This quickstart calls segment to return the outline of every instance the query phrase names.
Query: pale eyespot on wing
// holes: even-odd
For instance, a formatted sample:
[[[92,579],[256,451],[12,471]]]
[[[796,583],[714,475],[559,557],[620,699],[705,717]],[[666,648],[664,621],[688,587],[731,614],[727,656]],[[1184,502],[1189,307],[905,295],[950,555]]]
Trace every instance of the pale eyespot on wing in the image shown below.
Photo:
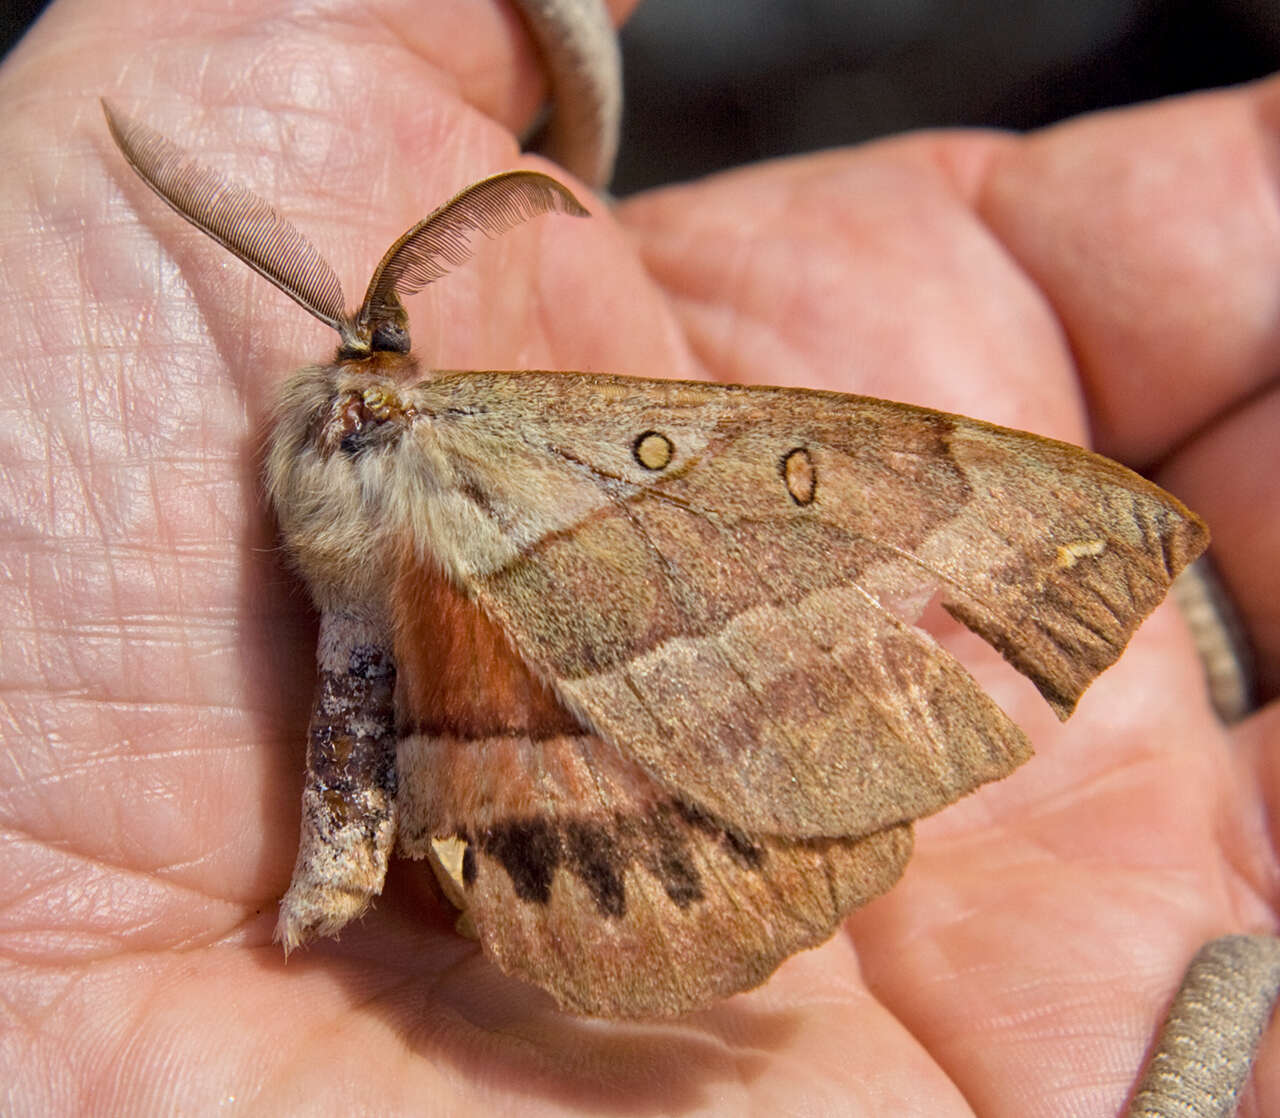
[[[817,478],[816,469],[810,452],[805,447],[797,447],[787,452],[782,461],[781,472],[788,492],[795,503],[799,505],[808,505],[815,499],[817,487]]]
[[[637,437],[634,446],[634,455],[638,463],[647,470],[660,471],[669,464],[675,452],[674,447],[669,438],[657,431],[647,431]]]
[[[565,187],[527,171],[494,176],[462,192],[400,238],[378,264],[361,308],[346,316],[336,278],[302,236],[244,188],[229,185],[153,132],[115,119],[111,129],[132,163],[175,209],[340,331],[338,361],[298,371],[282,387],[266,480],[284,539],[322,614],[299,855],[276,935],[289,947],[340,930],[379,893],[391,853],[430,859],[494,962],[579,1012],[619,1017],[684,1012],[763,981],[790,953],[826,940],[850,909],[891,887],[910,853],[910,823],[1022,764],[1031,752],[1024,735],[946,651],[912,622],[932,596],[1030,677],[1062,718],[1208,540],[1203,524],[1173,498],[1123,467],[1076,447],[940,412],[843,394],[553,373],[425,374],[413,360],[401,298],[470,256],[476,231],[496,232],[541,213],[585,214]]]

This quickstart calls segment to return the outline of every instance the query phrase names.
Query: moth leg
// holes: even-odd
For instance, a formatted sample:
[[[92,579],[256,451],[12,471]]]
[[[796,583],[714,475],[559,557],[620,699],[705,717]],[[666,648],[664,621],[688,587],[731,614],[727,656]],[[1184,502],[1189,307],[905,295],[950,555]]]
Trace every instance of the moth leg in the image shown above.
[[[475,940],[479,938],[466,894],[466,858],[475,856],[466,840],[456,837],[431,839],[425,857],[445,898],[458,912],[454,930],[463,937]]]
[[[318,682],[308,734],[300,845],[290,887],[282,900],[274,938],[288,951],[314,937],[333,935],[364,910],[382,888],[396,832],[396,750],[394,700],[395,668],[389,641],[389,626],[380,618],[361,613],[335,611],[322,614],[317,652]]]

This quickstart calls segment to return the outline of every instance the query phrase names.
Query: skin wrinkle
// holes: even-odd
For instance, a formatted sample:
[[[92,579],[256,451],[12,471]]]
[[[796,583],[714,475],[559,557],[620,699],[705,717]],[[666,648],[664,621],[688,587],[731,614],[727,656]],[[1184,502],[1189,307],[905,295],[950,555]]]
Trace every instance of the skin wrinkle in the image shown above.
[[[23,788],[36,791],[44,787],[62,788],[77,778],[92,778],[99,769],[122,767],[119,758],[119,742],[109,742],[104,744],[99,752],[86,757],[80,756],[74,764],[63,764],[55,771],[23,780]],[[138,758],[146,757],[148,761],[165,760],[177,760],[216,755],[219,751],[208,748],[193,747],[181,750],[168,750],[144,754],[135,750],[130,756]],[[252,748],[246,745],[239,751],[247,752]]]
[[[62,745],[57,734],[50,728],[39,734],[44,740],[59,743],[58,748],[46,749],[42,754],[50,771],[38,776],[22,774],[19,786],[27,793],[46,793],[41,814],[55,828],[62,824],[62,814],[53,807],[53,798],[59,790],[72,786],[83,787],[80,777],[91,778],[99,768],[116,773],[127,771],[127,764],[111,751],[119,751],[119,743],[109,742],[89,757],[73,754]],[[63,852],[71,850],[42,828],[34,828],[30,824],[20,825],[12,823],[18,833],[25,834],[34,841]],[[184,750],[172,750],[136,757],[150,761],[152,757],[174,761],[184,756],[203,756],[212,752],[209,747],[195,745]],[[125,862],[104,861],[100,853],[81,852],[76,855],[96,864],[127,866]],[[241,753],[252,752],[252,746],[245,744],[238,748]]]
[[[30,1032],[39,1033],[46,1022],[55,1021],[66,1011],[68,1002],[75,996],[79,984],[76,979],[59,975],[60,981],[56,979],[41,988],[43,996],[38,1004],[30,1004],[36,1001],[31,989],[33,984],[29,982],[22,984],[21,994],[26,995],[27,1001],[21,1005],[17,997],[7,997],[8,990],[0,985],[0,1002],[12,1016],[7,1018],[27,1025]]]
[[[162,872],[164,867],[140,867],[104,860],[100,857],[77,854],[51,843],[33,837],[30,841],[60,859],[61,868],[32,875],[30,887],[16,895],[5,895],[2,911],[8,912],[21,907],[24,900],[45,893],[58,884],[67,884],[67,892],[77,896],[109,894],[109,900],[123,892],[115,882],[106,890],[96,887],[105,877],[100,874],[91,881],[88,889],[83,888],[83,866],[146,880]],[[165,888],[179,891],[181,895],[159,910],[144,909],[147,919],[136,918],[130,925],[111,932],[89,932],[90,938],[113,946],[112,950],[117,951],[138,935],[164,925],[167,910],[179,910],[191,904],[191,898],[197,898],[220,907],[234,906],[235,901],[171,878],[162,882]],[[79,918],[86,905],[76,903],[61,909],[51,915],[64,917],[61,921],[53,920],[43,929],[27,926],[24,937],[42,929],[57,935],[66,924],[74,927],[73,916]],[[111,952],[106,948],[96,948],[91,951],[78,951],[75,956],[80,961],[107,957]],[[187,943],[212,943],[225,936],[224,932],[212,932],[208,935],[188,937]],[[79,940],[85,934],[81,931],[67,930],[65,935],[68,940]],[[29,957],[32,952],[16,952],[9,947],[4,953],[16,957]],[[112,914],[120,912],[125,906],[112,902],[107,906]],[[16,934],[0,928],[0,943]],[[128,948],[143,953],[154,951],[154,946]],[[102,904],[91,904],[90,908],[97,914],[102,908]]]

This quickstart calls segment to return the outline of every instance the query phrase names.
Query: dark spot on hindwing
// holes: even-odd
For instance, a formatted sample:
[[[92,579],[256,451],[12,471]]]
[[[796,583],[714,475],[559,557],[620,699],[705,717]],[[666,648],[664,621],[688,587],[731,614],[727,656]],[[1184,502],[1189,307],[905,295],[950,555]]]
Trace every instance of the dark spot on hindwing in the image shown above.
[[[588,887],[600,912],[608,916],[621,917],[625,912],[625,894],[622,873],[626,863],[615,839],[609,828],[595,821],[570,821],[564,828],[565,849],[568,867]]]
[[[541,904],[549,903],[552,878],[561,858],[560,838],[553,824],[545,818],[530,818],[507,822],[488,829],[481,837],[481,850],[501,864],[511,879],[514,890],[520,899]]]
[[[741,831],[716,819],[699,806],[685,801],[676,801],[675,806],[678,813],[689,825],[711,836],[717,836],[730,857],[743,868],[757,870],[763,865],[765,858],[764,848],[755,844]]]
[[[737,863],[747,869],[758,870],[764,863],[764,849],[750,841],[744,833],[734,828],[725,827],[722,831],[722,841],[726,849]]]
[[[645,869],[661,883],[668,897],[679,908],[684,909],[704,898],[701,876],[694,860],[693,851],[684,833],[687,825],[671,805],[660,805],[646,821],[649,825],[643,832],[643,839],[638,845],[638,859]]]
[[[705,899],[704,885],[689,832],[701,832],[716,842],[727,857],[743,870],[757,872],[765,865],[765,850],[733,826],[726,825],[695,805],[679,801],[657,804],[645,815],[618,815],[607,821],[596,818],[572,818],[556,822],[544,817],[529,817],[498,823],[481,834],[477,849],[500,864],[507,874],[519,899],[548,905],[556,869],[564,868],[586,886],[601,916],[621,918],[627,910],[625,874],[635,862],[660,884],[670,901],[682,910]],[[470,887],[477,875],[475,848],[469,842],[463,857],[463,882]]]

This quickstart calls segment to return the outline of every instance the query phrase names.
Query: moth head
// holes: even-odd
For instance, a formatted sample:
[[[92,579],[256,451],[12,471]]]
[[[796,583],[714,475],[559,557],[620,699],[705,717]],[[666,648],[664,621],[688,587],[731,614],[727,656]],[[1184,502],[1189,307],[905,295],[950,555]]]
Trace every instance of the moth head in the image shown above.
[[[400,490],[395,477],[406,475],[401,446],[415,418],[414,408],[401,396],[404,383],[414,380],[412,356],[378,352],[370,357],[305,368],[290,376],[281,393],[272,427],[265,472],[266,487],[285,543],[322,609],[355,600],[376,601],[387,583],[395,540],[387,505]]]
[[[348,313],[342,287],[333,269],[301,232],[249,189],[224,179],[154,130],[102,103],[110,133],[132,168],[169,206],[337,332],[340,340],[334,365],[301,370],[284,388],[269,451],[268,484],[286,539],[323,607],[329,596],[325,588],[353,582],[352,593],[382,573],[372,557],[378,549],[378,526],[370,497],[390,466],[391,453],[412,418],[400,402],[397,386],[414,370],[408,319],[402,300],[470,258],[477,234],[496,235],[543,212],[589,216],[571,192],[549,176],[528,170],[495,174],[466,188],[397,238],[376,266],[360,307]]]

